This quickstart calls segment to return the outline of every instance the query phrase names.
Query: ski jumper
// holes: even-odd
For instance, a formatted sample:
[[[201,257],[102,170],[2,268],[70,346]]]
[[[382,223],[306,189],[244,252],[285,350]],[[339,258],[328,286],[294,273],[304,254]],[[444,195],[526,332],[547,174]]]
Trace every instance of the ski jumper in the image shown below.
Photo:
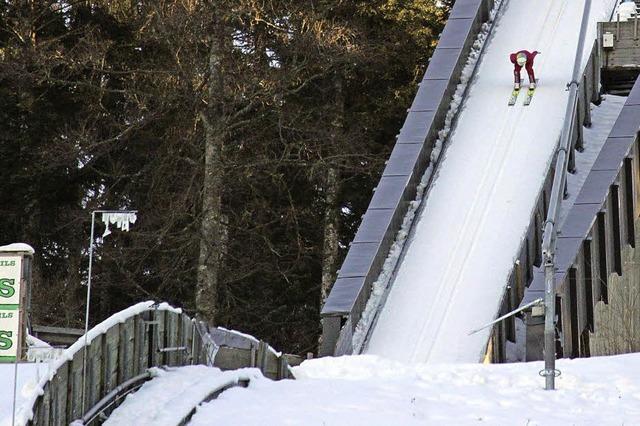
[[[521,80],[520,74],[522,67],[517,61],[517,57],[520,55],[524,55],[526,58],[526,62],[524,66],[527,72],[530,83],[535,83],[535,77],[533,68],[533,64],[535,56],[541,52],[537,52],[539,51],[530,52],[526,50],[522,50],[517,52],[510,55],[510,60],[514,65],[514,79],[515,83],[520,84]]]

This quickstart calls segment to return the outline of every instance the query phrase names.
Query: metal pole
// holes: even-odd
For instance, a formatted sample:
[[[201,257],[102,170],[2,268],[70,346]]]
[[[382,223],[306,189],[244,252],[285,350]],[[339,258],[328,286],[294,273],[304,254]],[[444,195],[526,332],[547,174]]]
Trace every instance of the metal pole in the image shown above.
[[[86,374],[87,355],[88,335],[90,304],[91,286],[92,264],[92,259],[94,248],[94,238],[95,212],[94,210],[92,213],[89,253],[89,261],[87,285],[86,301],[85,324],[84,344],[83,353],[82,385],[82,407],[81,411],[84,415],[85,409],[85,396]]]
[[[544,336],[544,358],[545,368],[544,372],[545,378],[545,390],[551,390],[555,389],[555,362],[556,358],[555,349],[555,290],[554,269],[553,256],[545,264],[545,313]]]
[[[15,426],[15,417],[17,389],[18,366],[18,360],[16,359],[14,364],[14,380],[13,393],[12,414],[12,421],[11,426]]]
[[[564,197],[569,156],[568,152],[571,147],[572,131],[576,114],[576,108],[582,55],[588,22],[591,0],[585,0],[577,49],[572,75],[572,79],[568,86],[570,92],[565,113],[564,123],[558,148],[551,196],[544,231],[542,250],[545,268],[545,305],[544,354],[545,368],[542,374],[546,378],[545,389],[554,390],[556,373],[555,364],[555,265],[556,227],[559,215],[561,202]]]

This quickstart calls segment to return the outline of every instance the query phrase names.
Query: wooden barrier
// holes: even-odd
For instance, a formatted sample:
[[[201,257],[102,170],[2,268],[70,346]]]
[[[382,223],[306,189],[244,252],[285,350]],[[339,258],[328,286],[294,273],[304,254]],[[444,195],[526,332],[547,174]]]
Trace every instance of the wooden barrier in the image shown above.
[[[83,390],[83,356],[85,348],[83,337],[63,353],[63,358],[57,362],[57,368],[41,381],[42,393],[32,403],[33,416],[26,422],[31,425],[66,425],[75,420],[80,419],[97,403],[121,384],[143,374],[151,367],[202,364],[226,370],[249,367],[259,368],[265,376],[274,379],[292,378],[289,366],[301,363],[301,358],[276,352],[266,343],[234,331],[218,328],[209,328],[205,323],[195,320],[165,304],[159,305],[144,301],[142,309],[129,309],[132,315],[120,315],[117,322],[107,320],[90,331],[86,353],[88,358],[85,384]],[[107,416],[116,407],[115,403],[104,411]]]
[[[589,342],[590,356],[599,356],[625,353],[640,352],[640,249],[627,245],[622,252],[623,263],[622,268],[622,277],[615,273],[610,275],[607,281],[608,293],[608,304],[601,300],[596,302],[594,312],[594,326],[589,335]],[[640,223],[636,221],[636,238],[640,238]]]

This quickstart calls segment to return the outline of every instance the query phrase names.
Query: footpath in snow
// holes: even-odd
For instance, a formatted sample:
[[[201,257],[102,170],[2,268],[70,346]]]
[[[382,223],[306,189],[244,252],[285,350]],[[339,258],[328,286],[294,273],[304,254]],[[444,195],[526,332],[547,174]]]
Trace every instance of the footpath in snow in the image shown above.
[[[460,114],[458,123],[451,136],[435,181],[419,213],[387,298],[363,352],[407,362],[476,362],[480,360],[491,329],[469,336],[469,332],[494,318],[518,249],[526,232],[533,209],[561,131],[568,94],[565,86],[571,78],[584,1],[539,0],[534,3],[523,0],[508,0],[499,16]],[[531,106],[522,106],[523,95],[514,107],[507,106],[513,68],[508,58],[510,53],[521,49],[540,50],[534,67],[540,82]],[[597,20],[606,20],[615,0],[592,0],[588,40],[595,40]],[[590,51],[592,44],[587,41],[584,50]]]

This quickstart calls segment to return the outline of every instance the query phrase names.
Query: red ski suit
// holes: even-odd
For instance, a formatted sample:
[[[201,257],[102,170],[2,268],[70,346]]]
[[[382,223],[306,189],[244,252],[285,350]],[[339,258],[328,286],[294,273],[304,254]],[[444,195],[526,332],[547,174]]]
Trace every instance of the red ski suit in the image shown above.
[[[510,55],[510,60],[514,65],[514,79],[515,83],[520,83],[521,81],[520,73],[522,68],[516,61],[517,55],[520,53],[524,53],[526,56],[526,61],[525,68],[527,72],[530,84],[536,82],[533,68],[533,64],[535,56],[541,52],[537,52],[539,51],[530,52],[526,50],[522,50],[517,52]]]

